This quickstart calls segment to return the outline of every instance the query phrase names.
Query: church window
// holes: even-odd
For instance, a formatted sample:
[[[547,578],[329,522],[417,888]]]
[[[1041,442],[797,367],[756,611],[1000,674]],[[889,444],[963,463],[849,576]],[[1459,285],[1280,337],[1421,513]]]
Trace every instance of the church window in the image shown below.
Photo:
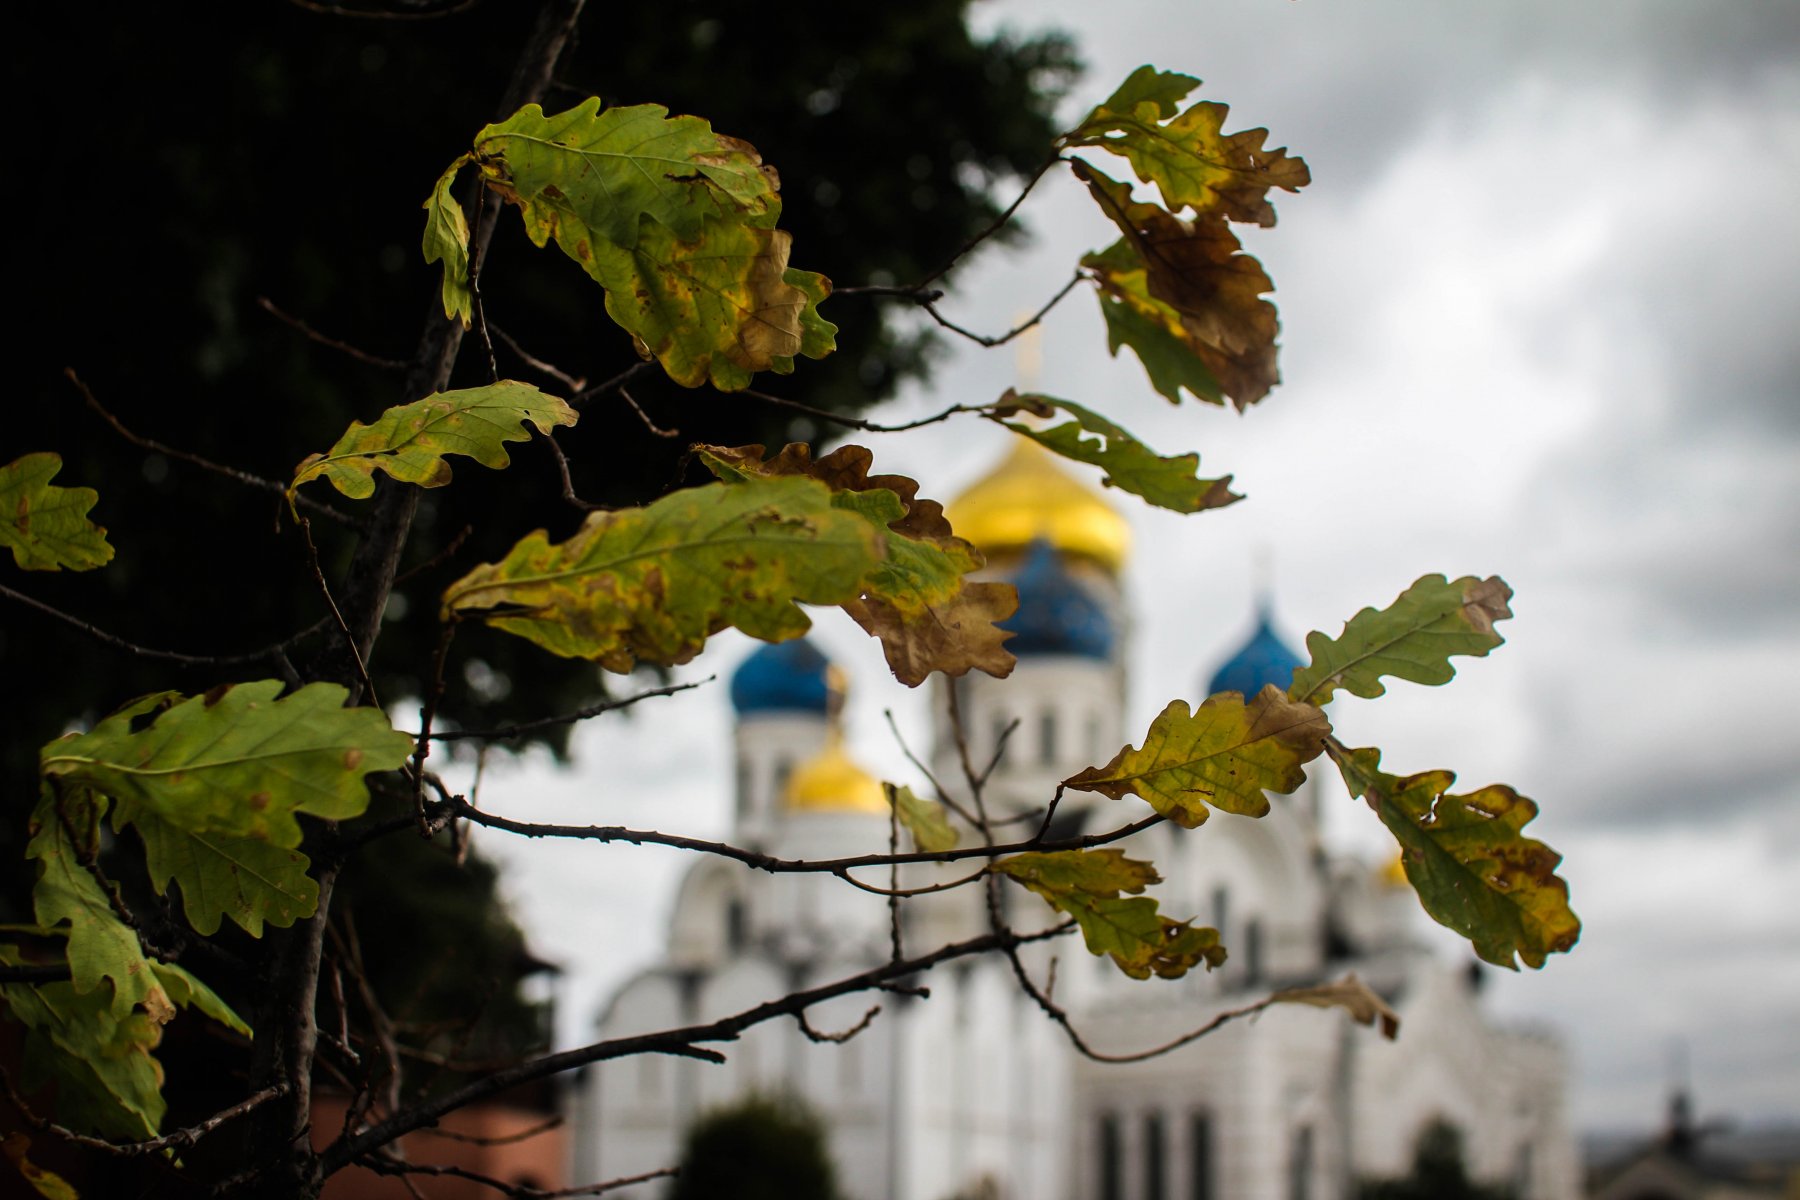
[[[1288,1174],[1288,1190],[1289,1200],[1310,1200],[1312,1188],[1311,1184],[1313,1151],[1313,1131],[1311,1125],[1303,1125],[1296,1130],[1291,1144]]]
[[[1254,986],[1262,981],[1264,972],[1264,952],[1261,921],[1252,917],[1246,924],[1243,935],[1245,982]]]
[[[1041,765],[1054,765],[1057,761],[1057,730],[1056,715],[1053,710],[1045,710],[1040,717],[1039,761]]]
[[[1144,1184],[1143,1195],[1144,1200],[1167,1200],[1167,1161],[1164,1117],[1161,1112],[1152,1112],[1145,1115],[1143,1123]]]
[[[1196,1112],[1189,1116],[1189,1200],[1215,1200],[1213,1181],[1213,1127],[1210,1113]]]
[[[773,776],[773,789],[774,795],[778,800],[785,795],[787,783],[791,774],[793,765],[792,760],[784,756],[775,761]]]
[[[748,815],[751,808],[751,766],[746,756],[739,755],[736,762],[736,812],[740,819]]]
[[[1227,923],[1229,916],[1229,894],[1227,888],[1221,886],[1214,889],[1212,897],[1212,925],[1221,934],[1221,940],[1229,940],[1227,936]]]
[[[1099,1192],[1100,1200],[1124,1200],[1122,1132],[1118,1115],[1109,1113],[1101,1115],[1098,1128],[1098,1146]]]
[[[734,897],[727,904],[725,914],[725,930],[727,947],[732,951],[739,951],[744,947],[748,939],[748,924],[745,906],[741,899]]]

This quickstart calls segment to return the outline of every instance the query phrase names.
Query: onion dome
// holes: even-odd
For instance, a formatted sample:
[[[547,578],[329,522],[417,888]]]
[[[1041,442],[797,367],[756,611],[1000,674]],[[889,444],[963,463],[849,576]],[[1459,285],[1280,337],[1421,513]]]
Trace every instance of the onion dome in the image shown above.
[[[1016,437],[1013,450],[1001,464],[950,504],[947,513],[955,533],[971,542],[989,557],[1020,553],[1041,537],[1063,555],[1088,559],[1116,574],[1123,566],[1130,549],[1130,528],[1124,517],[1097,492],[1062,469],[1051,454],[1029,438]]]
[[[745,659],[732,676],[730,694],[734,709],[741,716],[781,712],[814,714],[825,717],[831,705],[830,664],[807,638],[798,638],[784,642],[763,645]]]
[[[789,812],[836,812],[865,813],[886,816],[889,804],[880,781],[859,766],[846,752],[841,732],[834,726],[823,752],[794,770],[789,779],[782,798]]]
[[[1116,640],[1114,625],[1104,604],[1067,571],[1061,555],[1047,539],[1039,538],[1030,544],[1023,565],[1009,580],[1018,588],[1019,606],[1015,615],[1000,624],[1015,634],[1005,648],[1021,658],[1033,655],[1070,655],[1109,660]]]
[[[1238,691],[1248,700],[1258,694],[1266,684],[1273,684],[1284,691],[1291,685],[1293,673],[1304,661],[1280,639],[1273,630],[1269,605],[1265,603],[1259,606],[1257,628],[1249,640],[1216,671],[1208,686],[1208,695],[1224,691]]]

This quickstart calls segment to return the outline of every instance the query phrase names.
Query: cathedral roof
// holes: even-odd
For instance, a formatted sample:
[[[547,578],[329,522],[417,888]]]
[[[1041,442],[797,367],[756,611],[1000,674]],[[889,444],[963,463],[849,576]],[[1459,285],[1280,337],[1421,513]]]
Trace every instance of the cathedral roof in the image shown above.
[[[817,756],[795,769],[787,783],[783,798],[786,808],[791,812],[848,812],[887,815],[888,803],[880,781],[859,766],[846,752],[840,730],[834,728],[829,735],[825,749]]]
[[[1029,438],[1019,437],[1006,460],[948,505],[947,514],[956,534],[970,541],[990,557],[1023,551],[1041,537],[1063,554],[1090,559],[1114,574],[1121,569],[1130,551],[1131,533],[1125,518],[1096,491],[1059,467],[1051,454]]]
[[[1019,606],[1015,615],[1000,624],[1016,635],[1006,643],[1006,649],[1020,657],[1055,654],[1072,655],[1106,660],[1111,656],[1116,638],[1113,622],[1104,604],[1067,570],[1062,556],[1048,539],[1039,538],[1030,543],[1023,566],[1009,579],[1019,590]]]
[[[829,662],[807,638],[798,638],[785,642],[762,645],[744,660],[732,676],[730,690],[732,705],[739,715],[775,712],[796,712],[826,715],[830,705]]]
[[[1266,684],[1272,683],[1284,691],[1290,685],[1294,670],[1305,664],[1303,660],[1278,637],[1273,628],[1270,608],[1266,602],[1259,607],[1257,627],[1249,640],[1232,655],[1213,675],[1207,689],[1209,695],[1224,691],[1237,691],[1248,699],[1259,693]]]

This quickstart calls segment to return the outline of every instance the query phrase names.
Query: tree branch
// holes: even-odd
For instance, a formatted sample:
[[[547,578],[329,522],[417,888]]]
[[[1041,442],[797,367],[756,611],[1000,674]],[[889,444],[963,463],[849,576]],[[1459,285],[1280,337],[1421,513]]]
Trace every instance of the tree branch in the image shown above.
[[[454,730],[431,732],[428,738],[439,741],[472,740],[507,740],[556,726],[577,723],[607,712],[629,707],[647,699],[666,696],[693,689],[715,681],[717,676],[708,676],[700,680],[649,689],[626,697],[605,700],[567,714],[530,720],[488,730]]]
[[[408,365],[405,361],[375,355],[352,345],[319,332],[302,319],[281,309],[266,296],[258,296],[255,303],[263,310],[297,331],[310,340],[344,354],[364,364],[391,371],[405,370]]]
[[[195,1124],[149,1140],[134,1142],[118,1142],[83,1134],[54,1123],[35,1113],[20,1094],[4,1068],[0,1068],[0,1083],[12,1105],[29,1126],[74,1144],[120,1157],[133,1157],[192,1146],[221,1125],[258,1107],[282,1094],[283,1089],[277,1085],[267,1088]]]
[[[276,657],[306,638],[322,631],[331,618],[326,617],[284,639],[252,651],[229,655],[197,655],[143,646],[103,630],[85,621],[34,598],[0,584],[0,594],[59,620],[78,629],[103,643],[141,657],[170,661],[186,665],[230,665]]]
[[[1030,317],[1004,334],[996,337],[978,334],[949,320],[940,313],[933,302],[922,305],[937,324],[986,348],[994,348],[1005,344],[1035,326],[1081,282],[1087,277],[1085,272],[1078,269],[1066,284]]]

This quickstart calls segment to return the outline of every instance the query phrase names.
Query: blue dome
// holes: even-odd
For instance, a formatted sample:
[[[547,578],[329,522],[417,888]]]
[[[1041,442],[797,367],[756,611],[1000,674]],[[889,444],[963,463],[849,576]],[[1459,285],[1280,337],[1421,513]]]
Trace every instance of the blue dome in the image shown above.
[[[1049,542],[1040,538],[1032,543],[1018,572],[1011,579],[1019,591],[1018,612],[1000,625],[1016,634],[1005,647],[1018,656],[1061,654],[1108,660],[1115,644],[1115,629],[1103,604],[1064,569],[1061,556]]]
[[[732,676],[730,691],[733,707],[739,715],[769,712],[801,712],[825,715],[829,706],[828,661],[805,637],[783,642],[763,645],[745,659]]]
[[[1249,640],[1216,671],[1208,686],[1208,695],[1224,691],[1238,691],[1248,700],[1258,694],[1266,684],[1272,683],[1284,691],[1291,685],[1293,672],[1305,662],[1277,636],[1272,628],[1270,611],[1266,605],[1259,610],[1257,628]]]

